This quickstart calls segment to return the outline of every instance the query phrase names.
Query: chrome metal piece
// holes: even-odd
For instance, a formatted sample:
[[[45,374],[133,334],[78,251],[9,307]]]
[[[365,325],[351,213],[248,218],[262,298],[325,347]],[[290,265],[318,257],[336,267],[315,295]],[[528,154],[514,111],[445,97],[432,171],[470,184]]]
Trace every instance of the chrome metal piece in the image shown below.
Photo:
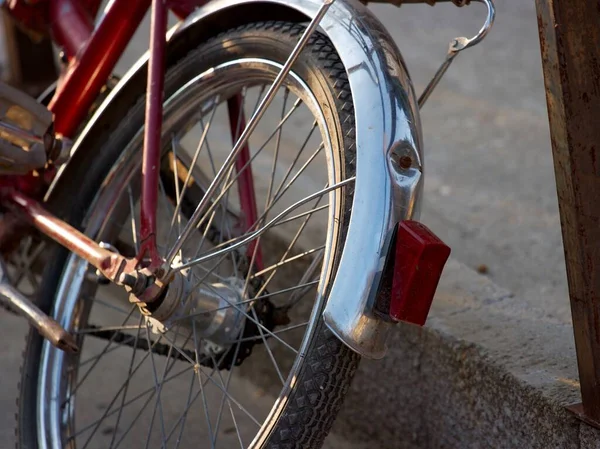
[[[37,102],[34,98],[19,90],[4,83],[0,82],[0,131],[0,136],[19,146],[26,147],[35,143],[44,144],[44,136],[52,124],[52,115],[45,106]]]
[[[210,205],[213,195],[226,177],[229,170],[234,163],[239,153],[243,149],[252,133],[274,98],[290,70],[329,8],[336,0],[324,0],[292,51],[283,67],[265,94],[256,111],[248,121],[240,136],[208,188],[189,221],[166,257],[166,273],[164,279],[168,277],[171,271],[171,265],[175,257]]]
[[[190,261],[173,266],[173,270],[181,270],[223,255],[233,250],[249,243],[264,233],[272,227],[277,225],[286,216],[294,210],[314,199],[320,198],[326,193],[331,192],[355,181],[355,177],[351,177],[334,185],[316,192],[291,205],[277,215],[262,227],[253,232],[233,241],[225,242],[226,246],[224,248],[218,247],[208,253],[195,258]]]
[[[43,143],[32,143],[30,140],[26,147],[15,145],[8,140],[3,139],[7,133],[2,131],[6,129],[2,126],[7,124],[0,121],[0,174],[26,174],[33,170],[43,168],[47,162],[47,154]],[[16,137],[16,134],[11,134],[22,143],[26,143],[20,137]]]
[[[354,350],[366,357],[382,358],[386,351],[385,342],[390,325],[371,315],[372,297],[379,287],[373,283],[380,269],[380,258],[387,253],[388,237],[400,220],[418,217],[420,209],[420,193],[422,189],[422,135],[417,100],[406,68],[396,44],[380,22],[365,6],[353,0],[337,0],[321,20],[320,29],[333,43],[347,72],[354,103],[357,152],[357,170],[352,218],[347,236],[347,241],[324,314],[326,323],[338,337]],[[245,23],[247,15],[239,12],[245,8],[254,8],[262,14],[273,4],[290,10],[290,17],[300,21],[315,17],[323,2],[317,0],[214,0],[197,10],[187,19],[171,30],[168,37],[169,45],[175,47],[199,30],[206,29],[225,32],[223,16],[237,20],[239,25]],[[86,138],[93,136],[94,128],[104,114],[111,115],[130,84],[141,78],[148,60],[147,53],[129,70],[96,111],[74,144],[72,161],[76,160],[78,150],[87,146]],[[56,186],[69,177],[70,170],[76,170],[75,164],[68,163],[61,168],[46,197],[50,202]],[[394,154],[408,153],[414,161],[410,170],[400,170],[393,162]],[[229,20],[227,27],[233,26]]]
[[[43,138],[32,132],[21,128],[12,124],[7,122],[0,119],[0,134],[5,134],[16,139],[24,141],[28,144],[34,144],[36,143],[43,144],[44,142]]]
[[[237,305],[241,303],[244,284],[240,279],[232,278],[226,283],[218,283],[203,285],[193,291],[191,295],[191,307],[188,313],[195,314],[194,319],[197,331],[199,337],[207,340],[220,347],[225,347],[237,338],[243,329],[244,319],[242,312],[231,304]],[[205,311],[201,315],[197,313]]]
[[[71,155],[71,151],[73,147],[73,141],[70,139],[59,135],[55,135],[52,143],[52,147],[48,154],[49,160],[55,165],[59,166],[67,162]]]
[[[41,168],[46,165],[48,149],[52,147],[53,137],[48,131],[51,127],[52,121],[52,114],[32,97],[12,87],[0,82],[0,174],[25,174],[32,170]]]
[[[16,312],[28,320],[31,325],[37,329],[40,334],[56,347],[65,351],[74,353],[78,352],[78,347],[74,338],[57,322],[52,318],[40,310],[37,306],[11,285],[7,275],[7,269],[3,262],[0,261],[0,301],[7,307]]]
[[[158,308],[145,318],[151,325],[154,332],[163,333],[170,329],[175,322],[189,327],[194,326],[197,338],[208,340],[216,347],[223,348],[237,337],[242,330],[244,321],[242,312],[238,309],[231,306],[241,304],[244,285],[242,280],[235,278],[226,279],[228,281],[209,284],[205,283],[195,287],[190,280],[189,273],[177,272],[168,287],[164,297]]]
[[[487,15],[484,24],[477,34],[473,38],[459,37],[455,38],[450,42],[448,51],[444,61],[419,98],[418,102],[421,109],[451,64],[458,53],[477,44],[482,41],[491,29],[495,18],[495,8],[493,0],[471,0],[480,2],[485,4],[487,8]]]

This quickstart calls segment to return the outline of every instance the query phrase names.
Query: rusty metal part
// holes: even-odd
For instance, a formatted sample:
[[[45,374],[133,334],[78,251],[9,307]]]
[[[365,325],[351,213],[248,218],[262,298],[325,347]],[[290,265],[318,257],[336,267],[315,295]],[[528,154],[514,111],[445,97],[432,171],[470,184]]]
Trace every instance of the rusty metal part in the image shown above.
[[[566,409],[573,413],[578,418],[587,424],[600,430],[600,421],[595,420],[586,414],[582,403],[577,403],[566,406]]]
[[[14,311],[28,320],[31,325],[35,327],[42,336],[47,339],[56,347],[65,351],[74,353],[78,352],[78,347],[75,340],[60,324],[43,312],[34,304],[9,283],[6,267],[3,262],[0,262],[0,302],[4,306]]]
[[[600,112],[600,78],[598,62],[600,58],[600,9],[597,2],[561,0],[536,0],[541,48],[558,196],[572,315],[584,413],[591,421],[600,422],[600,205],[598,198],[600,187],[600,128],[597,123]]]
[[[96,267],[105,277],[115,283],[120,284],[119,278],[122,273],[134,272],[138,262],[136,259],[129,259],[106,249],[73,227],[53,215],[42,207],[38,202],[15,190],[3,192],[4,205],[21,214],[34,226],[41,232],[67,248]]]

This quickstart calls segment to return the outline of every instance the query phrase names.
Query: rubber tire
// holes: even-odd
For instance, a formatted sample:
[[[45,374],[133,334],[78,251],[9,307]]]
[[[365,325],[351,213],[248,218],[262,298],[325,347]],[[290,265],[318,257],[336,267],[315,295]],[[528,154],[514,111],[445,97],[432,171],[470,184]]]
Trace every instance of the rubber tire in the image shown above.
[[[320,318],[308,348],[308,353],[287,403],[264,447],[272,449],[295,448],[309,449],[321,447],[339,410],[359,362],[360,357],[332,334]],[[165,82],[165,98],[172,94],[189,79],[214,64],[223,62],[234,57],[261,57],[283,63],[298,40],[305,27],[299,24],[275,21],[268,21],[245,25],[225,32],[198,46],[168,70]],[[346,72],[331,42],[323,34],[315,33],[292,69],[305,80],[322,107],[330,129],[336,129],[335,135],[345,178],[354,176],[356,159],[353,103]],[[95,148],[87,148],[89,157],[83,161],[75,179],[68,180],[71,185],[78,187],[69,195],[63,194],[57,203],[59,209],[65,210],[64,218],[79,229],[98,188],[122,149],[143,124],[144,118],[143,88],[130,86],[140,91],[130,96],[137,99],[124,119],[116,120],[113,127],[105,130],[106,139],[99,139]],[[38,370],[43,340],[33,329],[28,336],[21,373],[19,392],[16,435],[18,449],[37,449],[37,423],[36,414]],[[50,313],[68,254],[63,248],[55,246],[51,264],[45,270],[39,301],[41,309]],[[342,222],[340,228],[338,249],[334,257],[334,269],[338,265],[349,222],[354,186],[349,184],[344,190]],[[222,44],[227,41],[228,53],[222,52]]]

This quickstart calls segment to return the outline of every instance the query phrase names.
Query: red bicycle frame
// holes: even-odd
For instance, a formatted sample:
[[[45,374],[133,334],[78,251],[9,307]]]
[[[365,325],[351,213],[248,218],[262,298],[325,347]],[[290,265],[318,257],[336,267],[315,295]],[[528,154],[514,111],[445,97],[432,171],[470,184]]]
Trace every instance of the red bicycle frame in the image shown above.
[[[146,101],[146,116],[142,168],[140,251],[135,260],[106,257],[87,257],[91,254],[107,255],[96,243],[83,237],[75,229],[57,219],[52,219],[52,233],[38,222],[39,214],[48,215],[35,201],[20,194],[5,195],[4,199],[23,213],[39,229],[62,244],[105,272],[113,274],[109,278],[120,283],[116,277],[126,267],[132,269],[147,255],[150,259],[149,271],[156,272],[164,261],[159,257],[156,245],[156,221],[160,159],[167,16],[169,9],[182,19],[186,17],[197,7],[205,4],[208,0],[113,0],[98,26],[94,28],[94,19],[99,7],[99,0],[35,0],[28,5],[18,2],[9,7],[16,18],[27,24],[49,23],[52,38],[63,50],[69,65],[48,107],[54,114],[55,133],[73,138],[115,66],[147,12],[151,7],[151,26]],[[236,165],[239,169],[246,166],[239,179],[242,211],[245,225],[249,226],[257,221],[257,213],[248,146],[241,152]],[[233,139],[244,129],[245,121],[239,95],[228,100]],[[262,263],[258,253],[255,264],[260,270]]]

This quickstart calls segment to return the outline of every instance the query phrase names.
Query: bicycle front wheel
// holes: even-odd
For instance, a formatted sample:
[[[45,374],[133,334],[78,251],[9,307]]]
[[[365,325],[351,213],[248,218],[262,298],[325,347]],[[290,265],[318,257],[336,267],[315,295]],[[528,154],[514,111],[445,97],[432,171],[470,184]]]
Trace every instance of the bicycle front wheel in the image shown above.
[[[173,260],[178,275],[160,304],[143,315],[120,288],[103,283],[86,262],[58,248],[44,279],[41,303],[78,338],[82,351],[74,357],[57,351],[32,331],[25,352],[18,421],[18,439],[21,448],[148,448],[320,447],[340,406],[359,359],[330,332],[320,319],[344,245],[351,212],[355,166],[354,114],[346,72],[330,42],[322,34],[314,34],[249,141],[249,152],[227,171],[225,182],[209,200],[210,205]],[[228,31],[198,46],[168,71],[166,78],[159,202],[158,244],[163,258],[171,250],[231,150],[231,127],[238,136],[245,116],[251,116],[305,27],[280,21],[248,25]],[[76,189],[68,201],[72,206],[70,221],[91,236],[130,257],[139,251],[139,204],[144,105],[142,96],[123,120],[115,124],[73,183]]]

